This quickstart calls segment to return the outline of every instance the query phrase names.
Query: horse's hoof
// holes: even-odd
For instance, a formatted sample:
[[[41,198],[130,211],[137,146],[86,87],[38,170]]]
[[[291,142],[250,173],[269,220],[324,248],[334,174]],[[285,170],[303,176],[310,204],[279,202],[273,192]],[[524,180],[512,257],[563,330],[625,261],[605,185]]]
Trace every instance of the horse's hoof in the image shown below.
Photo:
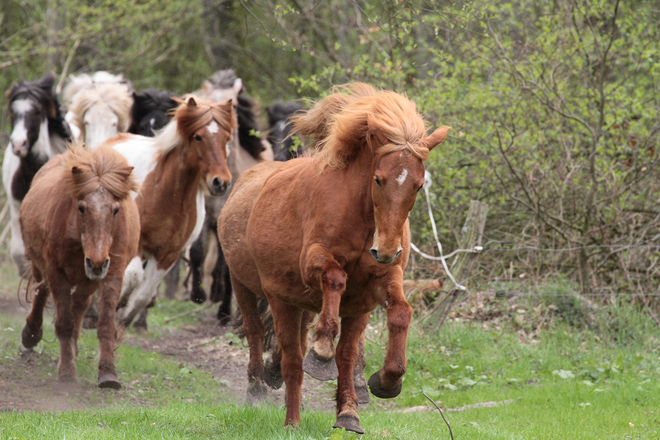
[[[133,329],[136,333],[144,335],[148,334],[148,327],[146,323],[142,324],[134,323],[133,325]]]
[[[192,302],[199,304],[203,304],[206,300],[207,297],[205,292],[202,290],[193,290],[190,295],[190,298]]]
[[[95,329],[97,328],[97,324],[98,318],[84,317],[82,323],[82,328],[85,329]]]
[[[259,404],[266,399],[267,395],[267,388],[258,381],[256,381],[248,386],[246,403],[251,406]]]
[[[75,375],[70,375],[66,375],[58,376],[58,382],[61,384],[77,384],[77,379]]]
[[[359,404],[366,404],[370,402],[369,392],[367,387],[368,386],[365,385],[361,386],[356,386],[355,388],[356,396],[357,394]]]
[[[276,367],[272,359],[267,359],[266,363],[262,372],[262,378],[267,385],[273,389],[280,389],[282,386],[284,381],[282,376],[281,367]]]
[[[29,349],[35,347],[39,342],[42,338],[43,329],[41,328],[33,332],[29,329],[27,325],[22,329],[22,343],[24,347]]]
[[[222,312],[221,314],[220,310],[217,315],[217,317],[220,326],[224,326],[228,325],[231,321],[231,314],[225,313],[227,312]]]
[[[387,389],[382,386],[379,374],[380,372],[379,370],[370,377],[368,383],[369,389],[374,396],[381,398],[392,398],[396,397],[401,393],[402,389],[402,382],[392,389]]]
[[[347,431],[351,431],[360,434],[364,434],[364,430],[360,426],[359,418],[353,415],[347,414],[339,415],[335,424],[332,428],[342,428]]]
[[[338,375],[338,371],[334,356],[328,360],[322,360],[313,349],[310,349],[303,362],[303,369],[307,374],[316,379],[323,381],[328,381],[337,379]]]
[[[99,388],[108,388],[117,390],[121,389],[121,385],[115,373],[111,372],[107,372],[100,375],[99,380],[99,385],[98,383]]]

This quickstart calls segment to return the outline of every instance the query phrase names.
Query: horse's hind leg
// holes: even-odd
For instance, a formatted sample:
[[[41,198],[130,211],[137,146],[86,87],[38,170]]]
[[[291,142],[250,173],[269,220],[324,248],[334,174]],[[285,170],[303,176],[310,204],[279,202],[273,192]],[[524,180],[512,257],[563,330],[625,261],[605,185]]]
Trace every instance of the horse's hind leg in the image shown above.
[[[165,276],[165,297],[169,299],[175,299],[178,290],[180,279],[180,273],[181,257],[177,261]]]
[[[271,356],[265,363],[263,373],[263,379],[271,388],[278,389],[282,386],[284,380],[282,375],[281,366],[282,353],[281,348],[277,343],[272,351]],[[308,311],[304,311],[301,324],[300,342],[301,348],[301,353],[305,353],[307,350],[307,344],[308,332],[315,315],[313,312]]]
[[[88,329],[95,329],[97,324],[98,318],[98,310],[96,304],[96,295],[92,295],[90,304],[85,313],[82,323],[83,328]]]
[[[94,294],[94,289],[84,285],[78,285],[76,288],[72,296],[72,304],[71,306],[73,322],[73,327],[74,331],[73,335],[74,355],[77,356],[78,350],[77,342],[80,336],[81,327],[84,320],[86,309],[87,311]]]
[[[369,319],[369,313],[358,317],[346,317],[342,319],[341,328],[341,335],[337,347],[335,358],[339,372],[337,394],[337,421],[334,427],[341,428],[362,434],[364,433],[359,423],[358,408],[358,398],[354,386],[354,370],[359,354],[359,344]]]
[[[304,374],[302,367],[303,359],[303,353],[300,339],[303,311],[298,308],[279,301],[273,298],[269,298],[274,319],[276,336],[282,353],[281,367],[286,389],[286,413],[285,426],[297,426],[300,422],[301,391]]]
[[[233,285],[236,295],[236,300],[243,317],[243,325],[250,352],[248,366],[248,377],[249,385],[247,390],[249,403],[264,397],[266,393],[266,388],[263,382],[262,376],[263,368],[263,355],[264,329],[263,323],[259,314],[257,304],[257,296],[241,283],[232,276]]]
[[[35,274],[35,279],[38,280],[35,288],[36,292],[34,297],[31,311],[26,320],[26,324],[22,331],[22,343],[25,348],[34,348],[42,338],[43,330],[43,310],[47,301],[49,293],[47,282]]]

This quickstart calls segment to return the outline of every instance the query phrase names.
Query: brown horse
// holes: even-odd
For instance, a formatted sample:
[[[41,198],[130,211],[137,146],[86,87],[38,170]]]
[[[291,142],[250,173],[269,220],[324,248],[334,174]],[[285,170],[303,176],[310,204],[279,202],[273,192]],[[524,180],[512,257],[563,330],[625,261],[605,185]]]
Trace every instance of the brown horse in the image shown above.
[[[115,327],[116,309],[125,268],[137,252],[139,237],[139,216],[136,204],[130,194],[138,188],[132,176],[132,168],[122,156],[111,149],[104,148],[91,152],[78,145],[50,161],[37,173],[21,207],[20,222],[27,255],[32,265],[32,274],[36,282],[36,297],[22,333],[22,343],[27,348],[33,348],[42,338],[43,309],[49,294],[52,293],[56,308],[55,332],[60,344],[60,360],[58,366],[58,377],[61,382],[76,381],[75,358],[82,319],[94,291],[99,290],[99,316],[97,334],[100,346],[99,387],[119,389],[121,386],[117,378],[113,358],[116,334]]]
[[[249,395],[264,393],[262,352],[263,326],[256,305],[257,296],[265,296],[271,305],[286,390],[286,426],[300,423],[300,401],[307,330],[314,312],[320,314],[311,350],[304,362],[318,370],[330,368],[334,356],[338,370],[337,427],[361,433],[353,375],[358,356],[358,346],[372,310],[380,304],[387,310],[389,341],[384,366],[368,380],[371,392],[378,397],[389,398],[399,395],[406,366],[405,347],[412,311],[403,294],[403,273],[409,254],[409,227],[407,217],[424,182],[424,161],[431,149],[444,140],[449,129],[443,126],[427,137],[423,120],[410,100],[393,92],[377,91],[365,84],[353,84],[344,87],[320,101],[308,113],[295,117],[294,130],[313,139],[318,152],[315,157],[297,159],[284,163],[270,163],[257,165],[242,175],[219,218],[219,235],[228,263],[237,301],[244,318],[244,326],[250,349],[248,372],[250,382]],[[339,332],[339,317],[341,321],[341,333],[335,356],[334,339]]]
[[[172,120],[156,137],[151,138],[129,134],[121,134],[106,141],[103,145],[110,146],[123,155],[135,169],[134,173],[140,186],[140,193],[135,195],[140,214],[140,241],[138,254],[129,265],[126,271],[118,312],[118,321],[123,329],[131,323],[137,314],[155,300],[158,286],[171,266],[176,262],[183,248],[196,239],[202,228],[205,216],[203,184],[211,195],[221,195],[229,188],[232,177],[227,165],[228,147],[236,121],[232,100],[217,103],[191,97],[179,101]]]

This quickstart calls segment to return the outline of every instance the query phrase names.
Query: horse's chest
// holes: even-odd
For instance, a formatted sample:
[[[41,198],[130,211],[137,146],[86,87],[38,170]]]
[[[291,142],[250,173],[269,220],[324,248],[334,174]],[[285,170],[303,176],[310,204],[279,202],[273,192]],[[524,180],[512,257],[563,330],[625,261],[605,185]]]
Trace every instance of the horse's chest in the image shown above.
[[[13,197],[17,200],[22,201],[29,190],[34,177],[39,170],[47,161],[46,159],[40,159],[32,157],[27,160],[22,160],[16,172],[13,177],[11,189]]]

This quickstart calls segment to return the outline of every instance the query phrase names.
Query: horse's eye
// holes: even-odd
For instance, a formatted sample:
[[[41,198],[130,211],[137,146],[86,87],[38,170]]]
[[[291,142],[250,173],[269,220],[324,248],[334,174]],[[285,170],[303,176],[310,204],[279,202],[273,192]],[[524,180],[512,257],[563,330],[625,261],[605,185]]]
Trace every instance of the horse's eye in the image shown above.
[[[381,188],[382,184],[380,180],[379,177],[375,177],[375,181],[379,188],[380,186]]]
[[[195,134],[194,136],[194,140],[200,142],[202,141],[202,139],[200,135],[199,134]]]
[[[420,192],[421,190],[424,186],[425,185],[421,185],[417,190],[417,192]]]
[[[115,208],[113,211],[113,217],[116,217],[119,211],[119,208]]]
[[[81,215],[84,215],[85,213],[85,209],[83,205],[79,205],[78,208],[79,211]]]

